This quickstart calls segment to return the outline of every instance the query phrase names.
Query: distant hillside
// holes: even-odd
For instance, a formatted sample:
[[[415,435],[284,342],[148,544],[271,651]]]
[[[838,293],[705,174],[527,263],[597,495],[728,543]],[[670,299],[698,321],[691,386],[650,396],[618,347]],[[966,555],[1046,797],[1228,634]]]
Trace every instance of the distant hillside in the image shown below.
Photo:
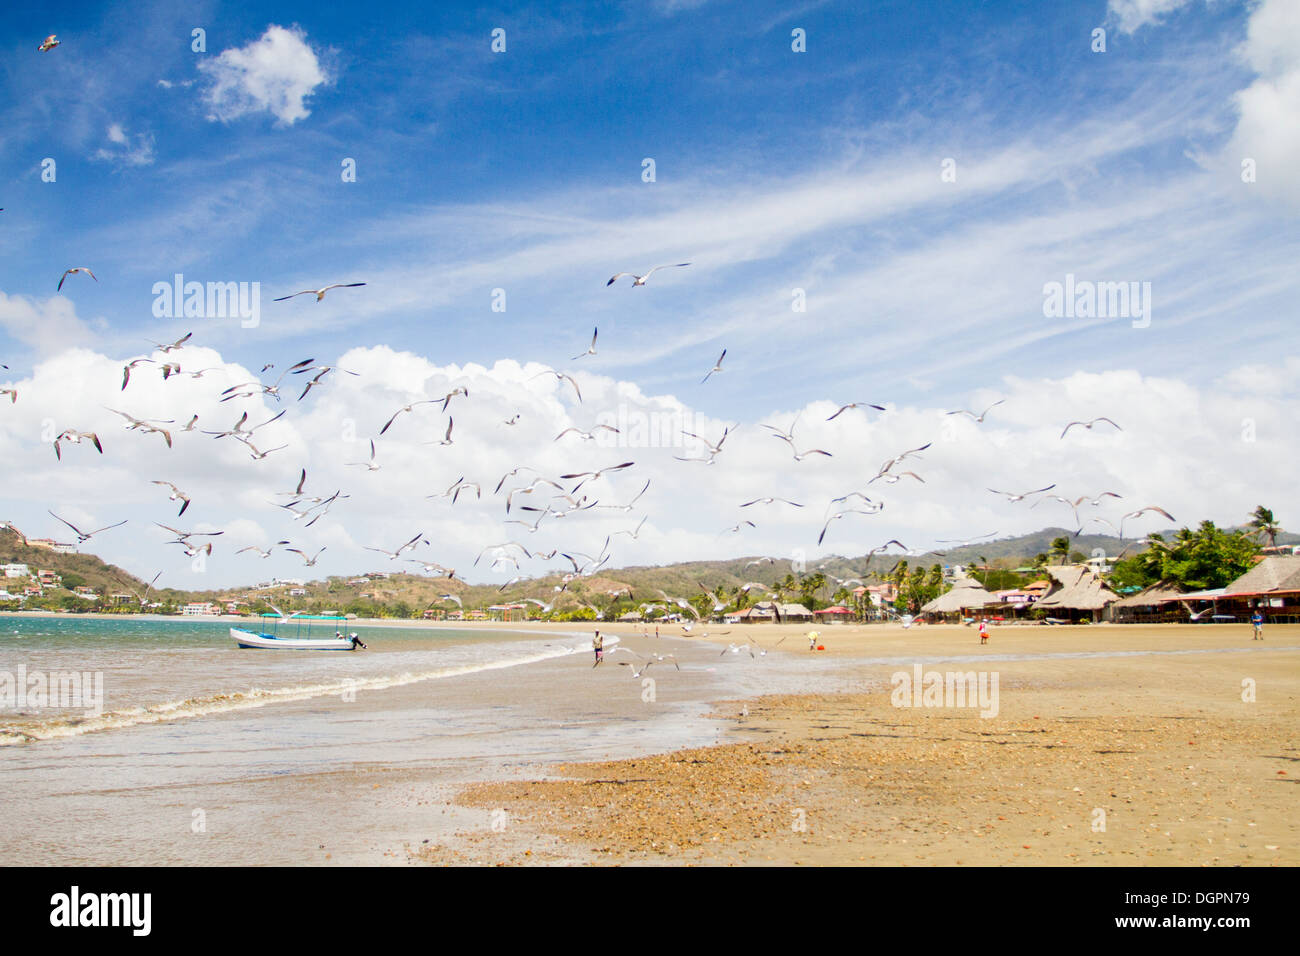
[[[0,564],[26,564],[33,574],[40,570],[52,570],[62,577],[64,586],[68,589],[79,586],[90,587],[103,596],[114,591],[127,592],[133,589],[143,594],[145,583],[122,569],[104,562],[96,556],[88,553],[64,554],[26,544],[21,534],[11,528],[0,529]],[[8,585],[19,588],[27,584],[27,580],[11,579],[0,579],[0,583],[7,581]]]
[[[864,556],[832,556],[798,566],[791,557],[768,560],[759,556],[602,570],[598,574],[564,583],[562,573],[549,573],[504,587],[381,569],[304,583],[302,596],[289,597],[289,584],[261,590],[241,587],[212,591],[190,591],[168,588],[150,593],[150,599],[177,606],[192,601],[243,601],[254,612],[270,602],[286,611],[306,608],[359,611],[370,615],[417,616],[428,607],[455,610],[456,603],[441,598],[448,593],[459,597],[465,609],[521,601],[530,598],[554,605],[557,611],[576,609],[580,602],[606,604],[615,593],[631,591],[630,604],[661,600],[660,592],[688,599],[700,593],[701,587],[734,589],[752,581],[770,588],[790,574],[796,579],[820,570],[831,579],[822,595],[828,598],[837,589],[833,579],[862,578],[871,573],[884,574],[905,558],[910,567],[986,564],[1002,570],[1030,565],[1038,554],[1049,554],[1054,538],[1070,537],[1071,551],[1090,556],[1098,549],[1113,558],[1123,550],[1117,538],[1092,534],[1073,537],[1069,529],[1053,527],[1030,533],[914,556],[876,554],[869,563]],[[144,593],[145,582],[89,553],[62,554],[24,544],[22,538],[11,529],[0,529],[0,563],[26,563],[32,571],[47,569],[59,572],[67,589],[84,584],[104,596],[116,591]],[[1280,533],[1278,544],[1300,543],[1300,535]],[[1129,555],[1142,551],[1130,541]],[[1176,532],[1161,531],[1167,540]]]

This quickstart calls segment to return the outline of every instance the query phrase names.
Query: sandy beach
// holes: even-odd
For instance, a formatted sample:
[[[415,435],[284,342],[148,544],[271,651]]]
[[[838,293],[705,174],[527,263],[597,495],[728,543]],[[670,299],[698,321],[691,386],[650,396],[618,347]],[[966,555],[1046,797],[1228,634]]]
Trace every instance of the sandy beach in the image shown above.
[[[997,627],[983,647],[972,627],[839,626],[819,629],[826,651],[808,652],[804,627],[718,628],[709,639],[726,643],[751,635],[769,647],[785,637],[775,654],[841,659],[858,688],[839,693],[783,694],[717,702],[715,716],[731,726],[719,745],[633,759],[554,765],[526,780],[484,782],[460,789],[451,804],[461,812],[477,810],[476,823],[443,840],[407,843],[408,859],[441,864],[540,864],[1085,865],[1268,866],[1300,863],[1300,817],[1294,810],[1300,751],[1294,741],[1300,695],[1300,626],[1272,626],[1261,643],[1243,626],[1100,626],[1086,627]],[[999,693],[996,717],[968,707],[894,706],[891,677],[914,662],[928,670],[996,673]],[[614,626],[633,648],[647,646],[635,627]],[[661,670],[661,686],[675,675]]]

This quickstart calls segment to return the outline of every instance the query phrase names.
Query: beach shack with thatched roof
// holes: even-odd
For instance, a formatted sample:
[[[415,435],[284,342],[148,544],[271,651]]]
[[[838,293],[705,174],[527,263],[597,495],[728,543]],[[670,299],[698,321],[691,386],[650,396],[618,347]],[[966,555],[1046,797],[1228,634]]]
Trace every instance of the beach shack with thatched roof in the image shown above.
[[[1227,585],[1220,596],[1215,598],[1215,614],[1231,614],[1245,621],[1255,609],[1261,610],[1269,622],[1288,623],[1300,622],[1300,555],[1267,555],[1251,569]]]
[[[967,578],[958,581],[952,589],[922,606],[921,614],[945,617],[960,617],[968,610],[981,610],[985,605],[998,603],[996,597],[973,579]]]
[[[1190,613],[1183,601],[1185,593],[1172,582],[1160,581],[1112,603],[1109,609],[1110,619],[1118,623],[1139,623],[1186,622]]]
[[[1048,616],[1068,619],[1072,621],[1097,621],[1110,605],[1120,600],[1120,596],[1110,589],[1094,570],[1085,565],[1065,565],[1047,567],[1052,584],[1047,593],[1035,604],[1035,611],[1044,610]]]

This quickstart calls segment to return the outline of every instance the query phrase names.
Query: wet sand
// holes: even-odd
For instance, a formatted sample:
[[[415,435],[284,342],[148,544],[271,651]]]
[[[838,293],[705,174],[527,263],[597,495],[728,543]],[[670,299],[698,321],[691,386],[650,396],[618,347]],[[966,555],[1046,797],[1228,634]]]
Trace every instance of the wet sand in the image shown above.
[[[972,627],[818,627],[827,651],[808,652],[805,626],[716,627],[710,639],[724,644],[750,635],[767,646],[788,635],[774,655],[820,659],[847,683],[844,693],[784,694],[718,702],[715,713],[732,727],[719,745],[631,759],[553,765],[525,780],[483,782],[460,789],[451,806],[478,815],[477,822],[441,839],[405,844],[408,860],[437,863],[569,864],[1064,865],[1294,865],[1300,862],[1300,815],[1294,787],[1300,778],[1300,750],[1293,739],[1300,707],[1300,626],[1269,626],[1265,641],[1252,641],[1248,625],[996,627],[983,647]],[[895,707],[890,677],[917,662],[927,670],[997,673],[998,713],[989,718],[968,707]]]

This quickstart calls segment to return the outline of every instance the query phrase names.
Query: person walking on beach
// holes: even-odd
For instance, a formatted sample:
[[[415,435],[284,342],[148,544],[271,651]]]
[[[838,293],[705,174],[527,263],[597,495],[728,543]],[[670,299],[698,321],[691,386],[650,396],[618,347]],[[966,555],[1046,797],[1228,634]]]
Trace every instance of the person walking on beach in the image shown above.
[[[1256,609],[1251,618],[1251,622],[1253,626],[1253,640],[1263,640],[1263,628],[1265,619],[1261,611]]]
[[[603,659],[603,639],[597,629],[593,642],[593,647],[595,655],[595,662],[593,668],[601,663]]]
[[[980,644],[987,644],[988,640],[987,625],[987,619],[981,619],[979,626]]]
[[[656,624],[655,631],[655,637],[657,640],[660,636],[659,626],[657,625]]]

